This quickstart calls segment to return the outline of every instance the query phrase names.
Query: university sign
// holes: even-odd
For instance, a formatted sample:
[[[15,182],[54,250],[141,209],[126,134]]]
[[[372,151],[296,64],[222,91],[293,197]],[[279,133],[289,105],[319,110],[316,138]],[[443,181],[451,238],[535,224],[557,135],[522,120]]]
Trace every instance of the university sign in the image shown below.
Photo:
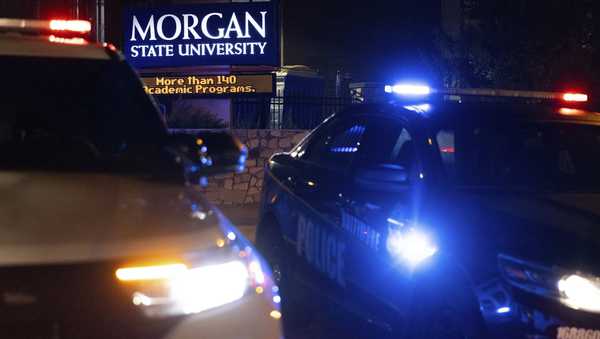
[[[196,4],[173,7],[129,9],[125,13],[125,36],[124,53],[129,62],[136,68],[149,68],[212,65],[264,65],[279,66],[279,31],[276,1],[253,3],[228,3],[204,5]]]

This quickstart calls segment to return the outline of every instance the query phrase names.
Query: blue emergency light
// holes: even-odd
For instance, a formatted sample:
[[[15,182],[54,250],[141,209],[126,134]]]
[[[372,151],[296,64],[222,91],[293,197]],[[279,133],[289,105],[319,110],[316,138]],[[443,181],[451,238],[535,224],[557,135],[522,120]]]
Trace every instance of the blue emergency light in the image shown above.
[[[384,89],[386,93],[392,93],[403,96],[408,96],[412,97],[419,96],[425,96],[430,95],[432,91],[430,87],[426,85],[420,84],[413,84],[405,83],[407,84],[386,85]]]
[[[386,247],[392,258],[397,259],[412,268],[416,267],[424,261],[437,253],[438,249],[430,235],[418,228],[408,227],[403,222],[390,217],[387,220],[388,224],[388,236],[386,242]]]
[[[511,312],[511,308],[507,306],[503,306],[498,308],[497,307],[496,313],[499,314],[504,314],[509,313]]]

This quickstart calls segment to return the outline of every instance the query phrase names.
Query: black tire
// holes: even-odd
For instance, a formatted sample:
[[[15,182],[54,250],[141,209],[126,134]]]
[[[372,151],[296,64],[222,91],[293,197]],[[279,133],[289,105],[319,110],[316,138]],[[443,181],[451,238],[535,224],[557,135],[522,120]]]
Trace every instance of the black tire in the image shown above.
[[[401,337],[407,339],[419,339],[423,338],[436,339],[477,339],[486,337],[486,330],[483,318],[481,314],[478,300],[470,281],[462,270],[456,268],[452,270],[445,270],[436,274],[418,277],[414,286],[412,297],[411,306],[402,327]]]
[[[266,217],[260,221],[257,228],[256,241],[256,246],[257,248],[265,258],[271,267],[274,279],[281,289],[283,277],[281,270],[282,267],[286,267],[286,263],[287,259],[284,255],[285,249],[285,245],[278,223],[271,217]]]
[[[280,227],[272,217],[267,217],[260,221],[257,231],[256,240],[256,246],[261,253],[265,258],[271,267],[273,277],[280,290],[280,294],[282,298],[281,307],[282,305],[284,331],[296,331],[300,328],[308,327],[312,319],[313,311],[313,307],[307,303],[305,298],[303,298],[304,292],[297,284],[294,284],[293,273],[290,269],[292,260],[294,254],[291,251],[285,244]]]

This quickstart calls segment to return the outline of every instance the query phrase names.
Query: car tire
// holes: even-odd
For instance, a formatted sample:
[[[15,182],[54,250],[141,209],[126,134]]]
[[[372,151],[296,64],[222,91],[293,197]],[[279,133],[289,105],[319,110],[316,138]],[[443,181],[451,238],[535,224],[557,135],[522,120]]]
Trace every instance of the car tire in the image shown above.
[[[456,269],[416,278],[408,313],[404,320],[400,337],[408,339],[426,338],[433,339],[477,339],[486,337],[486,327],[480,309],[479,303],[471,283],[466,274],[461,269]]]
[[[295,284],[292,276],[293,272],[290,270],[293,254],[290,249],[286,246],[282,235],[280,226],[273,217],[268,217],[261,220],[257,229],[256,242],[257,248],[266,259],[271,268],[273,277],[280,290],[280,294],[282,297],[281,307],[282,306],[284,330],[290,330],[297,331],[298,328],[303,328],[308,327],[312,320],[312,315],[314,314],[312,305],[307,304],[304,298],[301,297],[304,293],[297,284]]]

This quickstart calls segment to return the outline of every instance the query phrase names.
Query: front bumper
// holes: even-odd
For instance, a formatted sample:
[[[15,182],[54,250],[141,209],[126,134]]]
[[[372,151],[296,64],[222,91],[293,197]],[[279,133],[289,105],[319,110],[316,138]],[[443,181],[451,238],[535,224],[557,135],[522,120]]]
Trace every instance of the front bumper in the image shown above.
[[[178,339],[182,338],[267,339],[278,339],[282,338],[280,321],[277,317],[277,305],[273,303],[273,293],[266,288],[260,294],[250,287],[242,298],[234,302],[196,314],[164,317],[148,317],[137,307],[132,304],[130,291],[116,285],[111,275],[114,270],[111,265],[100,264],[56,267],[0,269],[0,323],[1,337],[17,339],[26,338],[46,338],[75,339],[79,338],[100,339],[110,338],[117,339]]]
[[[163,339],[184,339],[188,338],[201,339],[219,338],[228,339],[282,339],[280,320],[274,318],[270,315],[273,310],[269,304],[262,296],[253,294],[225,306],[194,315],[176,317],[151,319],[112,314],[103,314],[91,315],[83,312],[77,316],[65,317],[56,317],[41,316],[34,320],[3,322],[0,326],[2,337],[17,339],[23,338],[58,338],[65,339],[76,338]]]
[[[250,294],[238,301],[218,308],[182,318],[163,338],[166,339],[183,339],[192,338],[196,339],[213,338],[242,339],[278,339],[282,338],[281,321],[272,316],[273,308],[263,295],[254,294]]]
[[[509,337],[514,338],[558,338],[558,332],[560,328],[568,328],[584,330],[600,330],[600,315],[572,309],[555,300],[542,297],[519,289],[510,285],[502,280],[498,279],[478,288],[478,294],[482,312],[491,334],[503,338]]]

